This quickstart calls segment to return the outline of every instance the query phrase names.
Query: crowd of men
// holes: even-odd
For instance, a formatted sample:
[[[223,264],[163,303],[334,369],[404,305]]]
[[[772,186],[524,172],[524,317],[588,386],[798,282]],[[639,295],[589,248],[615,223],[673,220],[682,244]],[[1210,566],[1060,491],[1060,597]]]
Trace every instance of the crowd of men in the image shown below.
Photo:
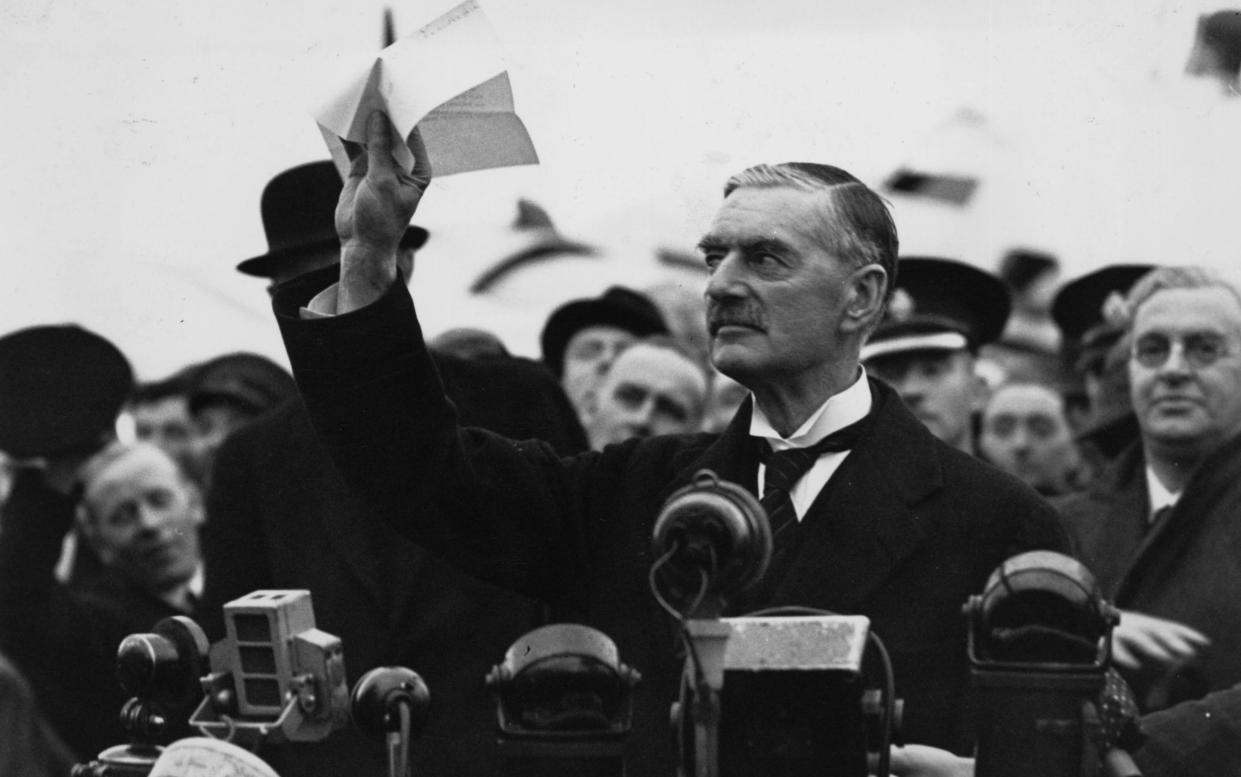
[[[123,398],[134,435],[116,434],[110,407],[57,426],[40,418],[48,397],[28,396],[16,422],[0,420],[0,442],[13,468],[0,522],[0,655],[0,760],[46,775],[126,739],[116,715],[125,699],[111,669],[118,640],[172,614],[190,614],[219,639],[222,604],[260,587],[311,590],[318,627],[342,637],[350,682],[377,665],[412,666],[434,690],[426,732],[413,745],[417,774],[498,775],[494,704],[482,680],[512,642],[541,623],[584,622],[603,630],[642,674],[627,762],[629,775],[671,774],[677,757],[667,721],[681,669],[672,622],[649,592],[651,526],[664,499],[706,466],[762,498],[772,517],[775,547],[766,577],[728,606],[730,616],[784,604],[867,616],[890,650],[910,743],[893,762],[907,774],[968,774],[974,730],[961,606],[1005,559],[1028,549],[1058,550],[1082,559],[1121,614],[1111,653],[1143,712],[1137,759],[1153,774],[1225,774],[1241,765],[1241,564],[1241,486],[1241,289],[1207,268],[1111,265],[1063,283],[1054,256],[1015,250],[988,272],[960,259],[901,255],[896,227],[882,198],[843,169],[811,163],[754,166],[728,180],[720,209],[698,245],[706,271],[700,334],[688,339],[672,326],[685,312],[660,307],[660,296],[618,286],[559,306],[544,324],[539,361],[509,355],[501,332],[462,328],[425,342],[412,299],[416,252],[432,235],[410,223],[430,179],[417,139],[412,174],[395,165],[385,120],[378,116],[346,182],[326,160],[285,171],[270,181],[260,203],[270,251],[237,267],[267,280],[294,374],[257,354],[231,353],[127,389]],[[283,776],[383,772],[385,753],[362,735],[345,730],[320,743],[270,747],[262,753]],[[40,353],[77,354],[66,369],[124,375],[111,345],[49,327],[21,349],[0,337],[0,366],[39,364]],[[804,462],[782,482],[791,450]]]

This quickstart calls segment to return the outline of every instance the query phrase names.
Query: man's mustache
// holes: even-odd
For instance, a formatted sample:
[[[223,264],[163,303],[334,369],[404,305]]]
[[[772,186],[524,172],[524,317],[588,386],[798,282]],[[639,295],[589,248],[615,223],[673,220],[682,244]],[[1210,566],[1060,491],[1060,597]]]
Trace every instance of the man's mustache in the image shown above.
[[[742,304],[727,304],[713,303],[708,306],[707,317],[708,330],[711,335],[716,334],[721,327],[728,326],[743,326],[760,330],[764,329],[764,322],[761,313],[754,307]]]

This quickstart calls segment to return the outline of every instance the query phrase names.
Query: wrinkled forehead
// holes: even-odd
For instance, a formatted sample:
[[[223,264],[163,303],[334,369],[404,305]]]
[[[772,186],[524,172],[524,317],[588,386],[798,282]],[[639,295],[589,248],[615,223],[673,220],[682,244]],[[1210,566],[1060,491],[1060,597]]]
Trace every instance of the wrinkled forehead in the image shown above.
[[[1001,414],[1021,416],[1040,415],[1054,417],[1060,417],[1062,413],[1062,402],[1060,396],[1051,389],[1042,386],[1030,385],[1001,386],[994,394],[985,411],[985,415],[989,417]]]
[[[84,490],[83,501],[93,514],[102,516],[110,514],[123,504],[132,500],[153,489],[162,489],[183,493],[188,487],[179,472],[175,463],[161,451],[144,448],[130,453],[110,463],[96,474]]]
[[[784,185],[772,186],[747,186],[736,189],[726,197],[719,207],[707,231],[700,240],[700,248],[704,249],[716,246],[744,245],[759,241],[779,241],[793,243],[808,240],[818,242],[836,226],[837,216],[834,197],[830,189],[809,189]]]
[[[1160,290],[1140,305],[1134,315],[1133,332],[1135,337],[1154,332],[1162,333],[1213,332],[1223,334],[1241,334],[1241,302],[1230,290],[1220,287],[1205,287],[1189,289],[1176,288]]]
[[[624,382],[667,389],[680,389],[706,397],[706,375],[690,358],[671,349],[642,343],[638,343],[631,346],[618,357],[609,371],[609,382],[616,384]]]

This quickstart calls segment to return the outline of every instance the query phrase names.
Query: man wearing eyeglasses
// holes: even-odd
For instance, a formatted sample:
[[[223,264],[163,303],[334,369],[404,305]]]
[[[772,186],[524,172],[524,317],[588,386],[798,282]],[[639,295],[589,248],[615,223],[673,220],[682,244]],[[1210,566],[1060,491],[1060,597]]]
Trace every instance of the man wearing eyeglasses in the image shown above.
[[[1079,545],[1080,557],[1094,570],[1106,595],[1124,612],[1113,642],[1116,663],[1126,672],[1145,710],[1157,709],[1241,682],[1241,432],[1241,291],[1218,273],[1195,267],[1161,267],[1133,285],[1122,312],[1128,319],[1126,336],[1118,347],[1127,348],[1132,401],[1142,437],[1089,492],[1067,498],[1060,506]]]

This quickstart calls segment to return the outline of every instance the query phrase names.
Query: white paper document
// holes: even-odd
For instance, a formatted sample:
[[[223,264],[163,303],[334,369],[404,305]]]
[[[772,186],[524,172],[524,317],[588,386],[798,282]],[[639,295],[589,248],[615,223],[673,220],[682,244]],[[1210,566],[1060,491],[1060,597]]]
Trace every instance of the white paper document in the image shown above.
[[[404,141],[416,125],[420,127],[435,177],[481,169],[537,163],[538,158],[524,124],[516,114],[508,74],[499,52],[499,41],[476,0],[466,0],[428,24],[382,50],[367,69],[351,74],[314,115],[343,177],[349,166],[341,139],[363,144],[368,116],[377,109],[387,114],[400,137],[393,140],[398,160],[410,171],[414,160]]]

